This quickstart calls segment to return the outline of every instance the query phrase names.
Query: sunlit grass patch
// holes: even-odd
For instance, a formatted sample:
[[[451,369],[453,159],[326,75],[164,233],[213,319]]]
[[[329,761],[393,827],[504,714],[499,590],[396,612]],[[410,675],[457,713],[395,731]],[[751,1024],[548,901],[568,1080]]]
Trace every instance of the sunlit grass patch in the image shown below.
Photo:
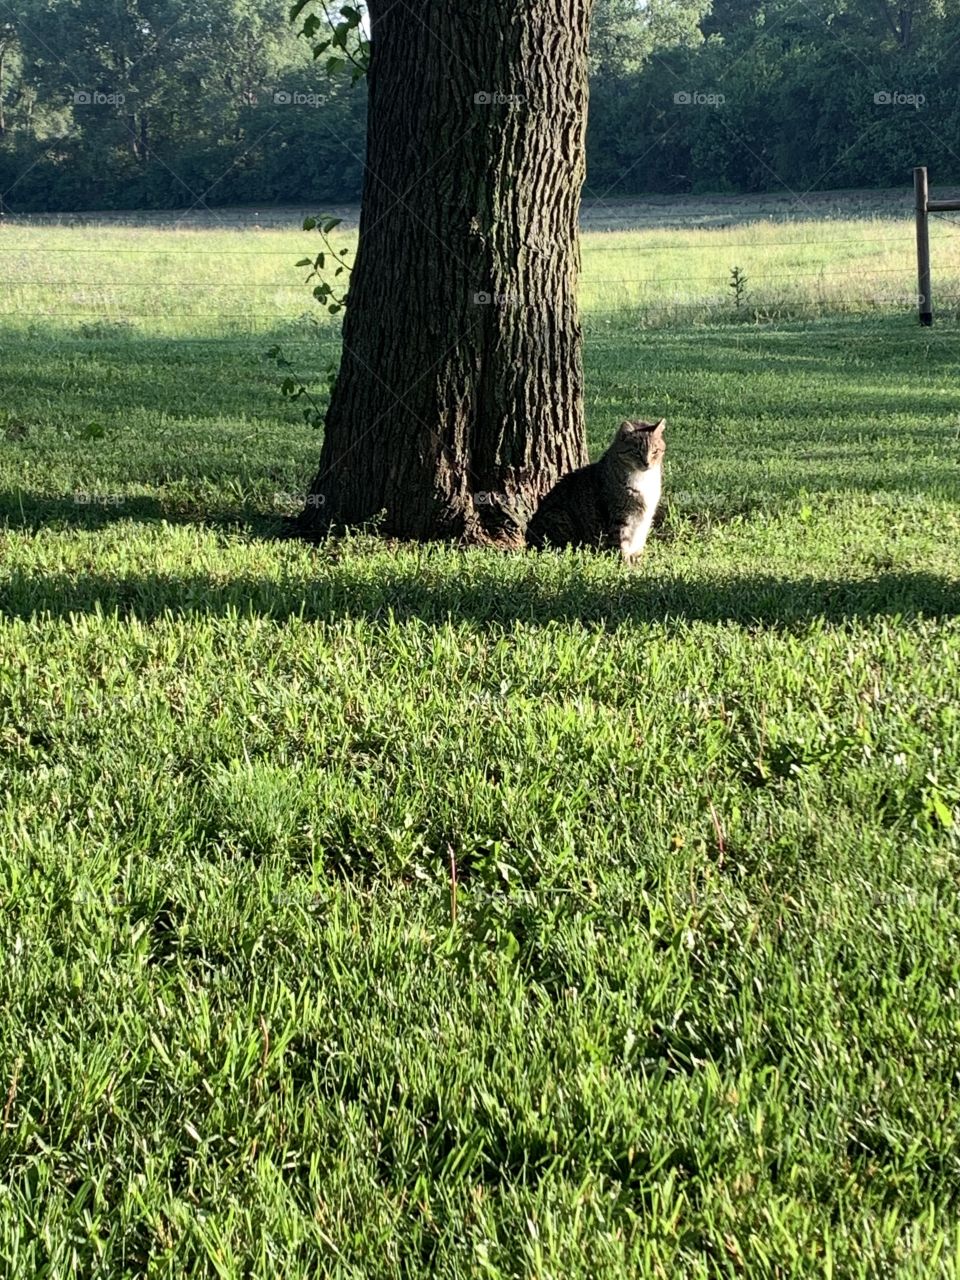
[[[4,330],[0,440],[0,1267],[3,1275],[306,1276],[954,1276],[957,1267],[960,795],[960,492],[955,328],[921,332],[908,315],[827,313],[770,325],[705,315],[643,329],[590,285],[600,238],[586,240],[587,414],[594,451],[626,414],[656,411],[669,419],[663,515],[638,569],[589,553],[518,555],[387,544],[362,534],[317,547],[274,539],[278,514],[295,509],[315,466],[320,441],[279,396],[260,333],[293,315],[235,289],[247,331],[227,333],[226,290],[191,310],[179,243],[197,244],[205,273],[228,244],[258,280],[299,255],[297,233],[115,230],[107,247],[143,247],[164,281],[163,318],[122,329],[123,308],[96,294],[98,331],[61,321]],[[687,249],[660,251],[663,272],[726,271],[725,237],[757,235],[756,261],[799,267],[819,250],[808,222],[779,261],[766,226],[688,233]],[[667,231],[608,237],[638,273]],[[832,221],[831,236],[861,238],[870,226]],[[322,360],[311,339],[297,346],[307,372]]]

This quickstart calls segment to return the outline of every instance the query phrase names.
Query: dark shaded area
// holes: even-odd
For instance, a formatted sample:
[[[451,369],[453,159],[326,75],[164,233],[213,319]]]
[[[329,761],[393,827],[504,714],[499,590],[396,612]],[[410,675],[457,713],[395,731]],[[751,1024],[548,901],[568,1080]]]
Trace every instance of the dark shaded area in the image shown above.
[[[830,317],[822,333],[810,321],[759,326],[732,320],[693,330],[657,329],[642,332],[642,354],[631,309],[586,314],[584,359],[589,373],[602,369],[604,381],[626,376],[625,354],[635,348],[637,366],[654,397],[661,388],[671,392],[670,428],[679,416],[701,410],[699,387],[706,377],[765,380],[744,401],[766,408],[765,423],[799,421],[796,442],[809,438],[809,404],[785,401],[770,379],[784,377],[799,381],[822,413],[873,417],[911,409],[917,399],[911,381],[922,375],[940,386],[956,387],[959,362],[956,325],[947,318],[931,333],[919,330],[913,314],[855,314]],[[72,404],[103,421],[117,410],[161,413],[173,421],[218,414],[299,426],[302,413],[279,395],[280,375],[264,353],[279,344],[307,380],[340,350],[340,330],[332,325],[319,332],[306,320],[264,324],[254,331],[185,338],[138,332],[93,340],[65,322],[70,312],[41,335],[11,332],[4,336],[1,367],[7,390],[6,406],[29,419],[37,407],[62,402],[67,390]],[[943,405],[944,427],[951,429],[960,405],[960,391]],[[318,380],[311,386],[322,405],[327,393]],[[592,414],[590,427],[612,432],[615,422],[598,424]]]
[[[787,580],[769,576],[733,576],[702,581],[624,573],[617,583],[592,582],[575,574],[556,583],[532,572],[512,581],[499,558],[469,561],[469,571],[450,578],[435,574],[428,559],[419,565],[388,567],[376,581],[358,581],[350,566],[337,563],[335,546],[317,554],[317,578],[276,580],[246,575],[222,582],[203,575],[30,575],[17,570],[0,587],[0,613],[26,618],[41,614],[57,618],[98,611],[150,621],[167,616],[223,616],[228,610],[283,621],[297,616],[313,622],[334,622],[343,618],[418,620],[434,623],[463,621],[480,625],[577,621],[607,627],[629,622],[728,622],[790,627],[820,619],[835,623],[871,617],[950,617],[960,615],[960,580],[927,573],[886,572],[865,580],[805,578]]]
[[[67,528],[93,532],[123,521],[192,525],[232,532],[242,530],[256,537],[270,538],[285,535],[290,523],[282,515],[265,513],[261,508],[241,505],[233,509],[211,512],[209,507],[195,508],[164,502],[154,497],[118,495],[91,495],[85,500],[78,485],[78,493],[53,496],[18,490],[0,493],[0,529],[6,527],[19,531],[37,532],[45,528]]]

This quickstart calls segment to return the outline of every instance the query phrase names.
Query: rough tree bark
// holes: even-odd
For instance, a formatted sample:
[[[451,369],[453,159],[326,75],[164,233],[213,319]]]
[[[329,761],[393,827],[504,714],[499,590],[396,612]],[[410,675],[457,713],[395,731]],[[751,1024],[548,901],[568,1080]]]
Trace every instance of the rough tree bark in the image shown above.
[[[592,0],[369,0],[372,40],[369,80],[368,150],[358,250],[350,280],[340,368],[329,405],[320,464],[300,526],[322,530],[377,520],[386,535],[417,539],[454,537],[476,542],[517,543],[529,513],[560,475],[587,461],[583,415],[582,338],[576,307],[579,205],[585,166],[588,29]]]

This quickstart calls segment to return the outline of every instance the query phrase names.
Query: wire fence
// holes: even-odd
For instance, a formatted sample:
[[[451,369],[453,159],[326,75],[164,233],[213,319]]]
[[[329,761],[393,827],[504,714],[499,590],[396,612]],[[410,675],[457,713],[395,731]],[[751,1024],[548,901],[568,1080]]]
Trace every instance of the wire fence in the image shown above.
[[[49,341],[170,340],[192,345],[212,341],[262,343],[267,336],[292,343],[334,348],[339,340],[339,322],[315,305],[298,260],[316,253],[316,239],[301,230],[256,226],[254,231],[168,227],[104,223],[75,226],[3,224],[0,245],[0,325],[11,337],[18,332]],[[890,221],[888,234],[873,226],[860,236],[836,220],[837,236],[825,236],[825,224],[790,220],[709,228],[695,223],[685,232],[674,217],[668,226],[625,226],[586,234],[579,298],[586,336],[608,337],[611,325],[623,330],[675,323],[770,322],[867,314],[907,313],[917,308],[914,237],[907,223]],[[934,219],[934,304],[943,320],[956,319],[960,298],[960,219],[941,214]]]

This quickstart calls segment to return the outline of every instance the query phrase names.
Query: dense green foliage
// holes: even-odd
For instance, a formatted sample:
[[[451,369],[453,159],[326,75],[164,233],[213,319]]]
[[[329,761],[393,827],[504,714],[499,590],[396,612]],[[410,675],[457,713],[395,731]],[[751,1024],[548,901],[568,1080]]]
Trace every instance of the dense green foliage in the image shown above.
[[[322,30],[306,41],[289,22],[287,0],[118,0],[16,0],[0,26],[0,190],[8,209],[135,208],[356,199],[360,192],[364,149],[365,90],[346,74],[327,74],[328,57],[313,58]],[[798,5],[788,0],[715,0],[655,0],[640,11],[635,0],[598,0],[594,23],[588,187],[595,192],[745,191],[901,184],[914,164],[929,163],[938,181],[960,178],[960,3],[956,0],[824,0]],[[492,87],[465,83],[464,93]]]
[[[896,7],[885,0],[821,0],[797,5],[790,0],[719,0],[703,23],[704,43],[661,52],[608,96],[602,84],[594,100],[590,184],[593,189],[687,190],[744,192],[784,188],[800,196],[814,188],[891,185],[909,182],[912,165],[928,164],[937,180],[960,179],[960,6],[956,0],[919,0]],[[676,103],[676,94],[693,99]]]
[[[699,276],[735,236],[754,242],[753,275],[834,235],[844,255],[910,228],[837,222],[684,234],[672,229],[585,237],[587,398],[594,453],[624,414],[665,411],[670,429],[665,516],[638,571],[591,554],[502,556],[356,539],[317,549],[269,539],[273,516],[312,476],[318,442],[258,369],[250,351],[296,335],[297,289],[278,299],[276,287],[304,234],[15,228],[5,271],[31,279],[69,236],[83,252],[55,257],[63,276],[43,322],[4,321],[0,358],[0,1275],[11,1279],[482,1276],[492,1280],[663,1277],[955,1278],[958,1265],[960,985],[960,567],[956,322],[923,332],[908,313],[835,314],[808,274],[810,319],[747,324],[720,295],[707,326],[617,307],[614,263],[657,256],[662,274]],[[139,235],[160,326],[112,321],[115,272],[94,288],[91,256],[126,262]],[[229,286],[197,268],[226,253],[272,303],[235,320]],[[81,320],[54,309],[61,294],[104,312]],[[294,348],[317,362],[313,335]],[[453,919],[451,854],[460,880]]]
[[[99,0],[23,0],[2,97],[6,100],[6,133],[0,145],[0,189],[9,208],[104,208],[177,207],[288,200],[359,192],[363,165],[365,101],[362,86],[352,90],[349,77],[330,77],[288,20],[286,0],[217,0],[126,0],[106,6]]]

